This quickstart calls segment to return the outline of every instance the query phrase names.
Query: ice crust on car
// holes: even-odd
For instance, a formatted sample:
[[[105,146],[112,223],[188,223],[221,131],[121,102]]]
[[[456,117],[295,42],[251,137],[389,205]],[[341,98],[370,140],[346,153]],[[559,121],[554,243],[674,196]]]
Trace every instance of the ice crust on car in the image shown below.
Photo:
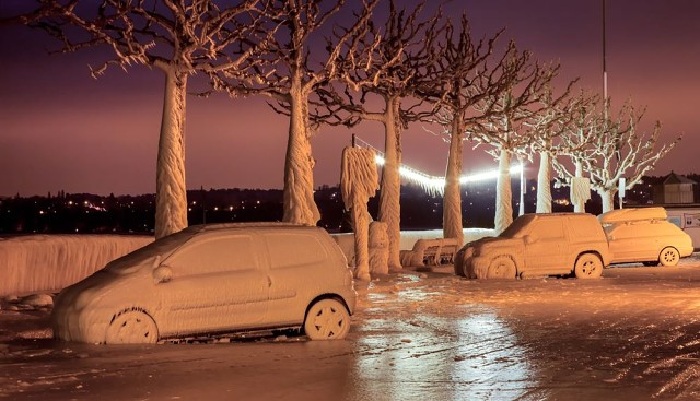
[[[347,261],[341,250],[324,229],[318,227],[271,223],[265,224],[232,224],[190,227],[178,233],[165,237],[112,262],[86,279],[64,289],[57,298],[52,317],[56,337],[64,340],[93,343],[147,343],[184,335],[216,333],[276,328],[302,328],[311,339],[344,337],[349,327],[349,316],[354,308],[356,295]],[[323,299],[330,300],[315,307]]]
[[[658,264],[665,266],[676,266],[681,258],[690,256],[693,250],[692,240],[689,235],[674,224],[666,220],[667,216],[666,210],[660,206],[651,208],[629,209],[616,210],[604,213],[598,217],[605,230],[611,255],[611,263],[623,263],[640,262],[648,266],[654,266]]]

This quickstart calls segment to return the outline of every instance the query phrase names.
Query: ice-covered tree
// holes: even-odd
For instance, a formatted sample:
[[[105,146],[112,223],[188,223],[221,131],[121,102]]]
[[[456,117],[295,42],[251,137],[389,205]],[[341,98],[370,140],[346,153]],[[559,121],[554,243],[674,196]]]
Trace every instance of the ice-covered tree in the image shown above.
[[[585,201],[590,198],[590,177],[584,177],[584,161],[589,155],[595,145],[596,137],[596,127],[603,123],[601,119],[603,115],[600,109],[600,96],[582,91],[571,100],[562,111],[566,121],[559,136],[559,144],[556,152],[557,156],[551,159],[553,168],[557,173],[557,185],[571,186],[571,200],[574,205],[574,212],[585,212]],[[561,157],[565,159],[565,163],[561,163]]]
[[[378,0],[366,0],[351,3],[344,0],[294,0],[280,1],[268,0],[274,5],[266,14],[267,24],[270,28],[275,27],[277,31],[273,38],[265,44],[265,51],[259,63],[255,63],[242,74],[236,70],[231,71],[221,70],[211,76],[213,87],[236,95],[241,93],[265,95],[278,102],[269,104],[279,113],[289,116],[289,128],[287,149],[285,157],[283,192],[283,221],[314,226],[321,217],[314,200],[313,175],[314,159],[312,153],[311,139],[316,127],[309,114],[309,101],[320,86],[339,74],[339,57],[356,43],[359,37],[363,36],[368,28],[368,21]],[[324,32],[334,39],[322,47]],[[331,26],[330,20],[342,20],[343,24]],[[350,6],[360,6],[351,11]]]
[[[591,141],[576,154],[576,171],[583,170],[590,174],[590,186],[602,197],[603,213],[614,209],[614,198],[618,188],[620,178],[625,178],[627,189],[639,183],[643,175],[654,168],[657,162],[675,147],[681,137],[657,147],[662,124],[657,120],[650,133],[642,132],[640,124],[645,111],[639,111],[628,101],[623,105],[615,118],[610,117],[608,100],[600,107],[595,108],[597,116],[591,119],[592,124],[588,128]],[[570,180],[576,173],[572,174],[563,164],[557,162],[555,165],[560,176]]]
[[[439,13],[426,18],[421,18],[422,3],[411,10],[397,8],[394,0],[390,0],[388,17],[383,23],[373,24],[367,34],[352,50],[340,56],[341,67],[336,81],[330,83],[321,91],[315,116],[335,125],[353,126],[362,121],[376,121],[383,125],[385,134],[384,153],[385,162],[382,171],[378,216],[378,220],[387,224],[388,248],[388,268],[393,271],[401,269],[400,258],[400,181],[399,168],[401,161],[401,133],[410,123],[424,118],[432,114],[432,108],[424,107],[420,99],[414,98],[417,88],[427,83],[426,68],[431,61],[429,50],[439,31]]]
[[[165,77],[163,108],[156,168],[156,200],[155,237],[159,238],[179,231],[187,226],[187,208],[185,170],[185,116],[188,79],[194,73],[222,69],[233,71],[255,53],[256,47],[252,38],[261,34],[259,30],[261,5],[259,0],[242,0],[221,7],[211,0],[165,1],[141,0],[125,1],[121,0],[35,0],[37,7],[36,12],[24,16],[23,21],[28,25],[41,28],[61,41],[59,52],[70,52],[98,46],[110,49],[108,59],[90,70],[94,78],[104,73],[111,65],[125,69],[137,63],[161,71]]]
[[[483,104],[485,100],[496,97],[500,90],[509,85],[505,82],[511,78],[503,74],[496,74],[495,71],[502,70],[508,56],[514,49],[512,41],[501,56],[494,56],[495,44],[502,31],[497,33],[490,38],[477,41],[472,40],[468,18],[464,14],[457,26],[449,19],[440,38],[431,49],[435,61],[429,68],[429,84],[422,87],[420,91],[420,97],[436,104],[439,109],[433,120],[441,125],[450,145],[446,167],[443,201],[443,234],[445,238],[457,238],[459,243],[463,243],[463,225],[459,177],[462,173],[463,143],[474,126],[478,125],[494,111],[487,108],[475,109],[476,104]]]
[[[499,162],[497,183],[496,208],[494,219],[494,230],[500,234],[513,220],[511,180],[510,176],[511,160],[514,155],[529,156],[529,147],[536,137],[527,125],[535,115],[541,112],[547,106],[543,101],[548,94],[551,83],[559,71],[559,65],[541,65],[532,59],[532,53],[528,51],[518,52],[514,47],[509,52],[501,68],[494,73],[506,77],[503,81],[508,84],[494,97],[485,99],[477,108],[481,110],[489,110],[493,112],[490,118],[476,126],[470,137],[476,142],[475,148],[483,144],[491,147],[486,151]]]
[[[571,86],[578,80],[573,80],[559,97],[553,97],[553,90],[548,89],[541,100],[541,106],[538,112],[533,114],[524,124],[532,134],[531,150],[539,155],[539,162],[537,180],[536,213],[552,213],[551,182],[552,158],[559,154],[559,137],[571,123],[572,114],[567,112],[576,98],[569,96]]]

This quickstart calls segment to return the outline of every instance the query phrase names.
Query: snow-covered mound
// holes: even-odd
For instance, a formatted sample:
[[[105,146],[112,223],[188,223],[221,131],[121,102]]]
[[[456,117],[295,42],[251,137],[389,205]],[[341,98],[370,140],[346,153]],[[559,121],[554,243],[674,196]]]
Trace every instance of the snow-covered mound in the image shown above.
[[[88,235],[34,235],[0,239],[0,295],[16,295],[58,291],[66,286],[81,280],[104,266],[108,262],[152,242],[154,238],[149,236]]]

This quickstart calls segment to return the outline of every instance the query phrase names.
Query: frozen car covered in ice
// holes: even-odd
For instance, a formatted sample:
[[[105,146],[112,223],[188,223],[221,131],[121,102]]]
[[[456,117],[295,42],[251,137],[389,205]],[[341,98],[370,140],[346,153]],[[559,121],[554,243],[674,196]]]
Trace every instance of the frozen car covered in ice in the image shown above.
[[[311,339],[343,339],[348,332],[357,294],[354,290],[352,273],[343,254],[333,239],[322,228],[276,223],[250,223],[200,226],[189,227],[180,232],[160,239],[109,263],[101,270],[62,291],[57,297],[51,318],[55,337],[63,340],[91,343],[154,343],[163,339],[261,330],[288,329],[305,333]]]
[[[667,214],[665,209],[661,207],[652,208],[628,209],[613,210],[600,215],[599,220],[605,230],[608,240],[612,263],[642,262],[645,266],[655,266],[659,264],[663,266],[676,266],[680,259],[691,255],[693,250],[692,240],[689,235],[673,224],[667,221]]]
[[[486,237],[466,244],[455,256],[455,272],[468,278],[489,279],[511,279],[547,275],[568,275],[572,273],[578,278],[584,279],[600,277],[604,267],[609,263],[608,246],[604,231],[595,216],[587,213],[551,213],[547,214],[527,214],[520,216],[498,237]]]

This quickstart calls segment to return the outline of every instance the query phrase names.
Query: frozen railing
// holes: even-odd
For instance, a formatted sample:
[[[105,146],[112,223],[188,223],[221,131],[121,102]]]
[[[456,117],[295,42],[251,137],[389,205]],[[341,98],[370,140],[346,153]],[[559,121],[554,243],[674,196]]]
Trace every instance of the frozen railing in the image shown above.
[[[105,266],[106,263],[152,242],[155,238],[148,236],[90,235],[32,235],[4,239],[0,240],[0,296],[47,292],[56,292],[65,287],[79,281]]]

